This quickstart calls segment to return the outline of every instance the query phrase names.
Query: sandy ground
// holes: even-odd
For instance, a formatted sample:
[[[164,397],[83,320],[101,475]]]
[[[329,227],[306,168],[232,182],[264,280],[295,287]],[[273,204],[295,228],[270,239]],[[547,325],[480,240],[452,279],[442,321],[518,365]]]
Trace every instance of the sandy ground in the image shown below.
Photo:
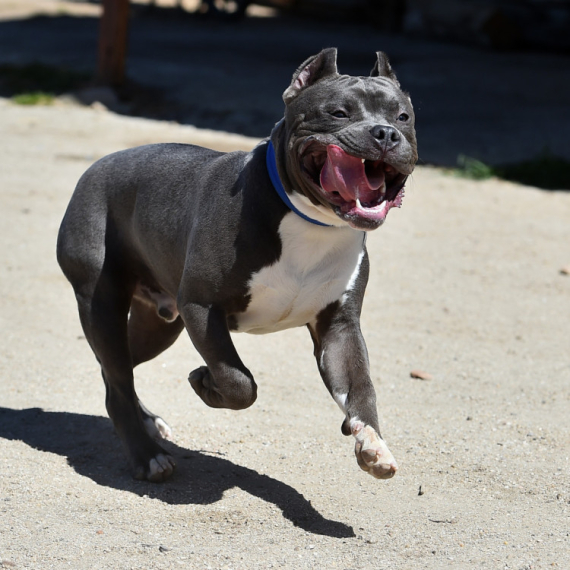
[[[458,179],[431,168],[417,168],[401,210],[393,211],[385,227],[368,236],[372,268],[362,322],[370,353],[384,436],[401,466],[396,478],[383,483],[359,471],[352,453],[353,443],[340,434],[341,414],[319,379],[308,334],[303,328],[261,337],[235,335],[240,354],[259,382],[259,401],[243,413],[208,409],[195,395],[185,379],[201,362],[185,335],[165,354],[138,369],[137,386],[143,401],[170,423],[175,435],[168,447],[180,466],[170,482],[160,485],[132,481],[104,407],[104,389],[95,360],[82,335],[71,289],[56,265],[54,250],[58,225],[77,179],[94,160],[114,150],[155,141],[195,142],[225,150],[252,147],[253,139],[71,106],[23,108],[0,99],[0,403],[0,567],[101,569],[160,568],[342,568],[438,569],[447,568],[531,569],[570,568],[570,278],[559,271],[570,262],[570,193],[541,191],[494,180],[477,182]],[[410,378],[410,370],[419,368],[434,375],[428,382]]]

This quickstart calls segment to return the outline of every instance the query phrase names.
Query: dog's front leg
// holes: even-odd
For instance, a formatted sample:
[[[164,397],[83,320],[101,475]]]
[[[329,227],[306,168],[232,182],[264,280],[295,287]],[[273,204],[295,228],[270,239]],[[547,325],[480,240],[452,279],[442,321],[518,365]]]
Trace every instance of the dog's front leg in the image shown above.
[[[194,370],[189,377],[189,381],[193,389],[208,406],[215,408],[243,409],[252,405],[257,398],[257,388],[252,375],[242,362],[237,352],[230,336],[225,313],[220,307],[187,302],[180,306],[179,310],[194,345],[205,361],[207,365]]]
[[[320,372],[326,386],[346,417],[342,425],[342,432],[346,435],[352,434],[355,438],[355,454],[359,466],[376,478],[385,479],[392,478],[398,468],[396,462],[380,434],[376,405],[376,396],[370,376],[367,349],[361,333],[358,316],[360,312],[354,305],[356,299],[349,299],[342,303],[338,302],[331,305],[321,312],[315,322],[309,326],[315,349],[315,355]]]

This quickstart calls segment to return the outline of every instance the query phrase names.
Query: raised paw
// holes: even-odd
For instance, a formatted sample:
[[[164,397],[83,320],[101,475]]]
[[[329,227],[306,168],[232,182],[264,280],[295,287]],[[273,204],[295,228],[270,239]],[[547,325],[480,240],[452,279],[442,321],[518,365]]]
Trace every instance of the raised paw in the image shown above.
[[[352,435],[356,438],[355,449],[355,453],[358,464],[362,470],[367,472],[377,479],[388,479],[394,476],[398,468],[397,464],[395,460],[384,441],[372,427],[356,420],[351,427]]]
[[[149,461],[147,465],[139,465],[135,470],[133,475],[136,480],[147,480],[151,482],[162,482],[171,476],[176,466],[175,460],[171,456],[164,453],[159,453]]]
[[[231,374],[221,379],[217,384],[208,367],[203,366],[190,373],[188,380],[197,395],[209,406],[215,408],[226,408],[236,410],[244,409],[250,406],[255,402],[257,395],[255,383],[252,378],[237,370],[233,370]]]
[[[215,408],[220,408],[224,407],[221,394],[214,389],[212,380],[208,367],[202,366],[191,372],[188,379],[190,384],[198,396],[209,406]]]

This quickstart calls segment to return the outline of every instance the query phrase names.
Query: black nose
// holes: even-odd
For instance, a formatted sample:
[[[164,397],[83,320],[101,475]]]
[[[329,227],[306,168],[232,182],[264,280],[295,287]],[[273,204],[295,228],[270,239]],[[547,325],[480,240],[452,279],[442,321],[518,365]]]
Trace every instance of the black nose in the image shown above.
[[[370,131],[373,137],[379,142],[382,149],[386,152],[392,149],[398,145],[400,141],[400,135],[398,131],[394,128],[389,126],[381,125],[376,125]]]

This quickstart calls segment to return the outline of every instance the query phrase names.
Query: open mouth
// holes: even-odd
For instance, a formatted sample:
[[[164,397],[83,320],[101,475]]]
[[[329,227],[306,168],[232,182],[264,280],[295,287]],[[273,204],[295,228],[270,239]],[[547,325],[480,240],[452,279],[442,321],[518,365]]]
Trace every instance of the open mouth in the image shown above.
[[[354,226],[361,228],[376,227],[384,221],[391,207],[401,207],[407,175],[401,173],[392,165],[382,160],[373,161],[350,155],[338,146],[332,144],[325,146],[316,142],[309,145],[302,155],[301,160],[302,171],[319,194],[330,204],[337,215]]]

